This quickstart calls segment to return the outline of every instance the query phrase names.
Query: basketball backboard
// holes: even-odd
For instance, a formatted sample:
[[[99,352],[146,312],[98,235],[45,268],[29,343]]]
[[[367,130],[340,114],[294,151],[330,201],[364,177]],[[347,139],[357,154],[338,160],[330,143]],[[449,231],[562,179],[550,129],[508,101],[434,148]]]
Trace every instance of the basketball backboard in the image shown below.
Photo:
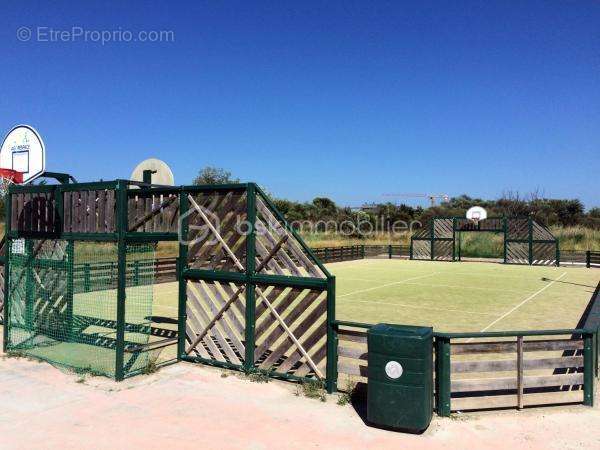
[[[6,136],[0,149],[0,168],[13,170],[22,173],[23,176],[22,183],[27,183],[32,181],[44,173],[45,169],[45,146],[39,134],[34,128],[28,125],[20,125],[13,128]]]
[[[485,220],[487,217],[487,211],[482,207],[478,206],[474,206],[470,208],[469,208],[466,213],[466,218],[474,222],[479,222],[477,221]]]
[[[144,182],[144,171],[151,173],[150,183],[158,185],[169,186],[174,186],[174,176],[169,166],[164,161],[154,158],[150,158],[143,161],[136,166],[131,175],[130,179],[135,181]]]

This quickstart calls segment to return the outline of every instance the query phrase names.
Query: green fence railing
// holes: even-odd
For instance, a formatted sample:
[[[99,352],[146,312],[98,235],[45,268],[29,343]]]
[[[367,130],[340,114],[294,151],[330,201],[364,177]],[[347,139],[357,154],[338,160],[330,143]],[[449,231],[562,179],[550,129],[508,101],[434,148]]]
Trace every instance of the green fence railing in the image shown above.
[[[435,333],[435,392],[437,413],[441,416],[449,416],[452,410],[452,393],[465,392],[485,401],[493,396],[516,390],[518,409],[524,407],[523,399],[527,394],[554,388],[561,392],[565,386],[572,387],[583,385],[583,405],[594,406],[594,375],[597,370],[598,353],[597,340],[597,330],[579,329],[563,329],[559,330],[516,331],[465,333]],[[515,377],[453,380],[453,374],[475,372],[502,372],[515,371]],[[454,361],[453,355],[482,354],[499,354],[514,353],[517,358],[509,359],[504,358],[469,361]],[[552,352],[563,351],[563,357],[525,359],[524,354],[529,351],[541,352],[548,351]],[[530,370],[538,371],[542,369],[554,370],[552,375],[525,376],[525,371]],[[489,338],[501,339],[492,341],[480,341]],[[547,339],[525,340],[532,337]]]
[[[598,330],[580,329],[514,331],[473,333],[434,333],[435,381],[434,385],[435,409],[439,416],[449,416],[452,410],[491,408],[499,398],[505,405],[520,408],[540,399],[534,395],[555,396],[550,400],[562,403],[569,402],[576,397],[585,405],[593,406],[594,396],[594,375],[598,376]],[[338,350],[335,361],[335,375],[336,387],[339,375],[368,378],[368,358],[367,331],[373,324],[335,320],[332,324],[335,345]],[[514,376],[490,378],[490,374],[513,372]],[[453,406],[453,398],[458,405],[481,405],[467,408]],[[525,358],[529,352],[535,352],[536,358]],[[507,405],[506,400],[512,402],[516,395],[517,402],[513,405]],[[545,357],[539,357],[544,352],[551,352]],[[515,358],[507,358],[506,354],[514,354]],[[538,404],[548,404],[547,400]]]

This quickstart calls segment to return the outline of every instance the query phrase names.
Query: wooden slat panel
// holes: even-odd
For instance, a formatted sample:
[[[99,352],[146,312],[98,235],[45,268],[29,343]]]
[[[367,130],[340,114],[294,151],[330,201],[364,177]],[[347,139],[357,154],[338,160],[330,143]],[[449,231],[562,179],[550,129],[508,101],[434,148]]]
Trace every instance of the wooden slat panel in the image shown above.
[[[81,204],[82,200],[82,192],[76,191],[73,196],[73,218],[74,222],[73,227],[75,232],[83,232],[82,221],[82,208]]]
[[[216,299],[219,310],[223,307],[230,296],[228,292],[233,292],[233,290],[225,290],[225,283],[221,283],[215,282],[214,285],[207,284],[207,286]],[[244,336],[244,325],[240,319],[235,313],[233,309],[230,308],[226,311],[225,316],[235,329],[241,335],[239,336]],[[224,297],[221,291],[222,289],[226,294],[227,298]],[[244,317],[243,315],[240,317]]]
[[[515,377],[505,378],[481,379],[457,380],[451,380],[451,388],[452,392],[474,392],[500,390],[509,390],[517,388],[517,381]],[[531,388],[557,386],[565,386],[578,385],[583,383],[583,374],[577,373],[573,374],[544,376],[524,376],[524,388]]]
[[[145,198],[144,205],[144,215],[149,215],[152,211],[152,203],[153,199],[149,196]],[[152,227],[153,223],[149,220],[145,223],[144,227],[144,231],[147,232],[151,232],[153,231]]]
[[[241,212],[245,207],[245,201],[241,202],[241,197],[230,192],[226,194],[215,193],[211,195],[197,196],[195,199],[199,206],[207,210],[222,221],[224,216],[233,209],[234,212]],[[195,240],[189,247],[188,253],[189,257],[196,261],[205,262],[221,248],[221,244],[215,238],[211,233],[204,230],[194,229],[190,226],[188,241]],[[205,226],[205,222],[197,211],[189,216],[190,225]],[[202,238],[197,238],[201,232],[204,234]],[[219,229],[224,225],[220,222]],[[193,264],[192,267],[198,267]]]
[[[304,341],[299,338],[306,332],[302,330],[293,333],[299,341],[306,353],[310,355],[314,351],[314,347],[320,342],[321,342],[326,335],[327,331],[326,324],[326,319],[324,319]],[[281,372],[286,372],[292,368],[297,362],[304,358],[304,356],[296,346],[289,347],[292,351],[278,369]]]
[[[209,319],[202,317],[202,321],[196,317],[196,313],[202,316],[205,316],[205,314],[201,307],[195,308],[191,308],[190,303],[190,297],[188,293],[188,301],[186,305],[187,320],[191,322],[191,323],[195,329],[195,333],[199,332],[203,327],[202,322],[207,323]],[[226,360],[222,353],[214,343],[210,334],[209,334],[203,338],[201,342],[197,344],[194,348],[195,349],[203,345],[203,343],[207,345],[213,355],[211,359],[215,359],[221,362],[225,362]],[[202,311],[199,313],[195,312],[197,311]]]
[[[344,357],[357,359],[366,361],[368,358],[368,353],[365,349],[346,347],[338,346],[338,357]]]
[[[71,199],[71,192],[62,192],[63,198],[63,232],[71,232],[72,222]]]
[[[303,292],[303,290],[299,289],[283,287],[274,287],[267,291],[267,289],[263,287],[263,293],[267,299],[273,306],[280,316]],[[260,302],[256,307],[255,320],[256,326],[255,333],[255,337],[257,341],[261,338],[264,333],[271,327],[274,322],[274,318],[270,315],[264,315],[268,309],[264,302]],[[282,297],[282,295],[287,289],[287,292]]]
[[[452,398],[451,403],[451,407],[453,411],[462,411],[482,409],[500,408],[513,407],[517,407],[517,398],[516,394],[504,395],[476,397],[462,397]],[[578,403],[583,401],[583,390],[577,391],[567,391],[523,394],[523,402],[524,406],[537,406],[566,403]]]
[[[197,352],[200,356],[206,359],[212,359],[202,344],[198,344],[194,349],[193,351]],[[191,343],[195,336],[195,331],[188,322],[187,324],[186,322],[186,333],[187,343]]]
[[[255,352],[255,359],[258,358],[278,340],[282,336],[285,331],[270,313],[260,325],[261,335],[274,324],[277,324],[258,347]],[[298,318],[307,310],[314,301],[323,292],[315,291],[310,291],[305,297],[301,299],[287,315],[285,315],[284,320],[288,326],[293,325]],[[275,305],[276,312],[283,316],[283,310],[282,305],[288,308],[291,303],[290,299],[295,299],[297,295],[290,295],[298,291],[292,290],[278,305],[279,311]],[[261,302],[261,306],[264,306],[264,302]]]
[[[229,308],[220,319],[216,321],[211,330],[219,326],[223,331],[222,335],[225,342],[225,350],[233,354],[232,350],[228,350],[230,345],[226,338],[230,338],[229,339],[240,355],[244,355],[244,346],[237,335],[243,336],[244,327],[237,319]],[[192,284],[199,289],[199,293],[204,299],[205,303],[209,305],[211,310],[211,320],[218,313],[225,303],[224,299],[219,299],[219,294],[217,294],[216,286],[210,286],[201,282],[197,282]],[[233,358],[229,355],[233,363],[240,364],[239,360],[234,353]],[[237,330],[233,330],[226,319],[230,320],[233,326],[237,327]],[[213,299],[210,294],[215,295]]]
[[[291,330],[291,332],[302,345],[301,338],[314,324],[319,318],[323,316],[327,306],[326,302],[323,302],[316,307],[301,321],[299,325],[292,329],[291,329],[290,325],[286,320],[286,324]],[[269,356],[261,365],[261,367],[268,367],[274,363],[293,346],[296,346],[286,333],[286,339],[277,346]],[[306,347],[303,345],[307,353],[313,343],[309,342]],[[326,333],[326,328],[324,332]]]
[[[452,362],[451,367],[452,373],[479,372],[490,372],[511,371],[517,369],[517,360],[497,360],[475,361],[466,361]],[[564,368],[575,368],[583,366],[583,357],[559,357],[555,358],[545,358],[525,360],[523,364],[524,370],[538,369],[549,368],[547,369]]]
[[[347,330],[338,330],[338,337],[340,341],[348,341],[362,343],[367,344],[367,336],[366,332],[361,331]]]
[[[81,201],[80,206],[80,232],[88,232],[88,207],[90,192],[86,190],[80,192],[80,197]]]
[[[115,232],[115,205],[116,207],[115,198],[115,191],[111,189],[106,191],[106,207],[105,205],[106,213],[106,219],[107,225],[106,232]]]
[[[324,278],[324,276],[314,262],[311,261],[305,254],[302,248],[296,241],[294,237],[290,236],[285,247],[291,251],[301,264],[304,269],[311,275],[318,278]],[[258,210],[263,216],[270,227],[277,232],[279,238],[284,234],[290,234],[279,222],[260,198],[257,198],[256,205]]]
[[[512,353],[516,352],[516,342],[498,341],[499,342],[473,343],[456,343],[451,345],[451,351],[453,355],[464,354],[493,353]],[[582,339],[554,339],[552,340],[544,340],[528,341],[524,342],[524,351],[545,351],[568,350],[575,350],[584,348]]]
[[[188,310],[196,312],[201,324],[208,324],[210,321],[210,313],[205,310],[205,306],[199,296],[201,293],[196,294],[190,284],[192,282],[188,282],[187,295],[187,300]],[[229,361],[235,364],[240,364],[239,360],[223,336],[221,332],[217,327],[213,326],[209,331],[203,341],[208,343],[212,342],[211,336],[215,336],[221,347],[220,351],[215,345],[216,351],[223,352],[228,357]],[[207,298],[204,298],[204,303],[206,303],[211,310],[215,309],[211,299]],[[198,283],[192,283],[195,288]],[[204,328],[202,326],[198,331]]]
[[[327,343],[325,342],[315,353],[311,355],[313,361],[324,373],[325,371],[324,364],[327,352]],[[303,364],[294,371],[294,376],[306,376],[309,372],[313,371],[312,367],[305,361],[303,361]]]
[[[344,361],[338,361],[338,372],[348,375],[367,377],[368,375],[368,367],[365,365],[360,365],[356,363],[351,363]]]
[[[257,242],[261,242],[262,245],[269,249],[274,248],[281,237],[271,228],[260,219],[258,216],[256,220],[257,227],[261,227],[264,231],[261,233],[257,233]],[[296,264],[284,250],[280,250],[274,259],[275,261],[279,261],[283,266],[289,270],[291,275],[298,276],[303,276],[302,272],[297,268]],[[264,244],[261,240],[265,240]]]
[[[106,190],[102,190],[98,192],[98,216],[97,221],[98,225],[97,228],[98,232],[103,233],[107,232],[106,225]]]

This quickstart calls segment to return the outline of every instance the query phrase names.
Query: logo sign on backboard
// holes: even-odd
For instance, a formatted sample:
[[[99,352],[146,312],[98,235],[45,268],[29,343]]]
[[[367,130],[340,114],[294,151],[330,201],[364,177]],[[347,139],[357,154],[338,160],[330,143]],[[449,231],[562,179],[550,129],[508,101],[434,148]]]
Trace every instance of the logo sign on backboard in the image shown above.
[[[32,181],[45,171],[45,146],[40,136],[33,127],[26,125],[20,125],[13,128],[6,136],[0,149],[0,168],[11,169],[23,173],[23,184]]]

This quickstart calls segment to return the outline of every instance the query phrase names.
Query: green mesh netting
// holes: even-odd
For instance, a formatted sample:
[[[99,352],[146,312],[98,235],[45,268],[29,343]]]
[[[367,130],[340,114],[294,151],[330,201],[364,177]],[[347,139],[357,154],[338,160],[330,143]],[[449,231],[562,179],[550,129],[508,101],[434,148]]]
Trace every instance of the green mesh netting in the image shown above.
[[[34,357],[78,370],[114,377],[116,372],[117,289],[118,273],[117,245],[113,243],[98,243],[49,240],[19,239],[9,244],[9,288],[6,304],[9,312],[7,321],[8,333],[7,347],[9,351]],[[151,356],[144,348],[150,338],[155,266],[155,253],[153,244],[133,244],[127,246],[126,255],[125,347],[124,362],[124,376],[138,370],[142,370],[150,364]]]

